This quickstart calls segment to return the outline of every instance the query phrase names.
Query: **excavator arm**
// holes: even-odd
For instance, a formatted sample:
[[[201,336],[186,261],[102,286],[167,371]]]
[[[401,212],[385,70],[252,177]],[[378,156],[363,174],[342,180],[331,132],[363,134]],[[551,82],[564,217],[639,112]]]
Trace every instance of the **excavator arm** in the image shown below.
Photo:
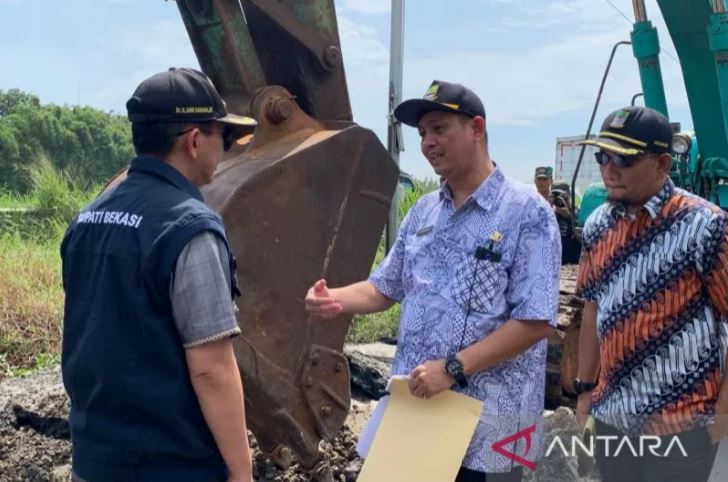
[[[725,0],[698,0],[687,3],[680,0],[656,0],[659,6],[679,58],[697,141],[697,155],[690,156],[689,170],[692,175],[688,186],[698,194],[728,210],[728,17]],[[635,0],[635,5],[644,9],[643,0]],[[647,99],[647,88],[644,84]]]

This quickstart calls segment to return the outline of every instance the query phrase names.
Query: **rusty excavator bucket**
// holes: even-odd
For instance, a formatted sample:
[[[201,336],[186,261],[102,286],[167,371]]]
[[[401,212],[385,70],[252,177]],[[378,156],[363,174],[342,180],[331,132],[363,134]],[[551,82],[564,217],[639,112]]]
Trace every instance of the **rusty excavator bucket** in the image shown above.
[[[207,202],[221,213],[227,225],[230,243],[237,257],[242,296],[238,301],[238,321],[243,334],[235,341],[236,356],[244,382],[248,423],[263,451],[272,452],[282,446],[289,447],[303,467],[314,467],[320,461],[319,440],[336,436],[346,418],[351,401],[348,362],[341,352],[351,317],[320,321],[306,317],[303,301],[308,288],[319,278],[326,278],[330,286],[340,286],[367,278],[380,240],[398,177],[398,169],[374,133],[352,123],[333,0],[176,0],[202,69],[209,75],[225,99],[231,112],[254,117],[259,123],[252,135],[242,136],[220,165],[212,183],[202,190]]]

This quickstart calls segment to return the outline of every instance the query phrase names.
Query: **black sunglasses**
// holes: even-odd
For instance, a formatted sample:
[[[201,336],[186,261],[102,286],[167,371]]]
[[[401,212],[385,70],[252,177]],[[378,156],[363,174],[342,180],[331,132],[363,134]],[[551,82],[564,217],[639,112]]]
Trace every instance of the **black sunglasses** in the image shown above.
[[[223,141],[223,148],[225,152],[229,151],[233,144],[235,140],[233,129],[229,125],[225,125],[222,132],[220,133]]]
[[[231,126],[225,125],[222,132],[219,133],[223,141],[223,148],[225,152],[229,151],[236,139],[233,130]],[[184,130],[176,134],[176,138],[191,131],[196,127],[192,127]]]
[[[651,153],[634,155],[629,156],[616,154],[612,152],[600,150],[594,154],[597,163],[602,166],[607,166],[611,160],[614,166],[618,168],[628,168],[633,166],[640,160],[655,155]]]

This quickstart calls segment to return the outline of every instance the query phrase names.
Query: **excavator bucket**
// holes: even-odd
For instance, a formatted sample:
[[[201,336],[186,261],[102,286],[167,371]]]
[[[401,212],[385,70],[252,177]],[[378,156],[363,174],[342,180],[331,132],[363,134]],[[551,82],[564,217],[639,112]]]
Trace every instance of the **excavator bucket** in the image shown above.
[[[238,302],[238,321],[243,334],[235,342],[236,355],[244,383],[248,424],[264,452],[272,452],[282,446],[290,447],[303,467],[313,468],[320,462],[319,441],[337,435],[348,413],[350,402],[349,366],[341,350],[351,321],[347,316],[325,322],[307,317],[304,308],[305,293],[317,279],[326,278],[330,286],[341,286],[367,278],[379,243],[398,178],[398,169],[374,133],[351,122],[351,115],[332,0],[178,0],[178,5],[201,65],[222,93],[231,112],[254,116],[258,122],[254,135],[241,138],[203,193],[207,202],[221,213],[227,226],[230,243],[238,261],[238,274],[242,295]]]
[[[341,352],[350,322],[349,316],[321,322],[306,316],[303,304],[305,293],[317,279],[326,278],[331,286],[339,286],[365,279],[369,273],[387,215],[397,176],[396,167],[374,134],[352,123],[320,125],[298,110],[307,127],[296,126],[281,137],[265,139],[257,134],[244,153],[222,164],[212,183],[203,190],[206,201],[222,214],[226,223],[231,246],[238,258],[238,273],[242,294],[238,302],[238,319],[243,335],[236,341],[236,353],[245,387],[248,422],[263,450],[271,452],[280,444],[290,447],[306,467],[318,462],[318,445],[321,438],[331,438],[337,434],[349,411],[350,397],[348,362]],[[264,119],[258,129],[262,131],[270,127]]]

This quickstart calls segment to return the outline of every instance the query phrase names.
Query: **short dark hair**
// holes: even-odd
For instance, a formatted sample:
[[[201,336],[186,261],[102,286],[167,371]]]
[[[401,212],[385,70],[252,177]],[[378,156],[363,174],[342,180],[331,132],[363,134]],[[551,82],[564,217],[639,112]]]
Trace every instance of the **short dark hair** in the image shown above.
[[[462,125],[464,125],[468,122],[474,119],[474,117],[472,117],[465,115],[457,115],[457,116],[460,121]],[[484,125],[484,133],[483,131],[485,145],[488,145],[488,135],[487,130]]]
[[[132,141],[137,155],[151,155],[156,157],[165,158],[170,154],[177,138],[185,129],[198,128],[207,135],[213,134],[212,122],[190,123],[160,122],[158,123],[132,123]]]

